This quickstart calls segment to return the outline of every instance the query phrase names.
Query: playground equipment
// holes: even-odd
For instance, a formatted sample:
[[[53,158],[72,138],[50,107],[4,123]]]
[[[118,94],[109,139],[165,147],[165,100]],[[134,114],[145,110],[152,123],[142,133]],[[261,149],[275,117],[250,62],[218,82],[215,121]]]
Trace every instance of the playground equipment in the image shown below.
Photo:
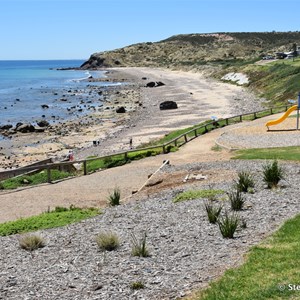
[[[279,118],[275,120],[268,121],[265,125],[266,125],[269,131],[269,126],[277,125],[278,124],[283,122],[293,111],[297,110],[297,124],[296,128],[298,131],[299,127],[299,118],[300,100],[300,93],[299,91],[298,98],[298,104],[291,107]]]

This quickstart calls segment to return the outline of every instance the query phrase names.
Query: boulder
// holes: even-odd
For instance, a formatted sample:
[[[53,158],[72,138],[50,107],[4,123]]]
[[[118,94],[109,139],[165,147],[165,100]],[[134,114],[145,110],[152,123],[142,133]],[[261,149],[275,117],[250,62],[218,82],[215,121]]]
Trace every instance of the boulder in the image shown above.
[[[50,107],[46,104],[44,104],[40,106],[44,109],[48,109]]]
[[[163,82],[159,81],[157,82],[148,82],[146,85],[146,87],[150,87],[151,88],[155,87],[164,86],[165,84]]]
[[[165,101],[161,103],[160,104],[160,110],[176,109],[178,108],[177,103],[174,101]]]
[[[29,124],[23,124],[17,127],[16,126],[16,131],[19,132],[23,133],[34,132],[35,130],[34,126],[33,125],[28,123]]]
[[[50,125],[48,121],[44,120],[41,120],[37,122],[37,125],[40,127],[48,127]]]
[[[148,82],[146,85],[146,87],[152,87],[150,88],[155,87],[156,83],[154,82]]]
[[[121,107],[120,107],[116,109],[116,113],[125,113],[126,111],[126,110],[123,106]]]
[[[4,125],[0,126],[0,131],[4,130],[8,130],[12,128],[13,126],[10,124],[6,124],[8,125]]]

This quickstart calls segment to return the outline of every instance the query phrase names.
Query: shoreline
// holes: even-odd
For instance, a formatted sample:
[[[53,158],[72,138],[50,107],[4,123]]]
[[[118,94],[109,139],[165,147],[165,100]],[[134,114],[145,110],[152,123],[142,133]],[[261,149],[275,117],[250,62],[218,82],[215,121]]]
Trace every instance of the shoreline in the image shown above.
[[[171,131],[188,127],[215,116],[221,118],[237,113],[254,110],[260,105],[260,101],[242,87],[220,82],[210,78],[206,78],[200,73],[167,70],[154,68],[120,68],[106,69],[108,78],[91,79],[100,81],[123,82],[129,83],[107,88],[102,110],[72,121],[68,121],[61,124],[54,125],[43,133],[16,134],[9,140],[0,141],[0,170],[8,169],[23,166],[49,157],[59,160],[64,159],[71,148],[74,153],[76,159],[80,159],[95,155],[103,155],[129,148],[129,139],[133,138],[133,147],[160,138]],[[178,109],[168,110],[159,110],[159,103],[169,100],[175,101],[178,105]],[[149,82],[159,82],[165,85],[151,88],[145,86]],[[117,107],[125,107],[126,113],[116,113]],[[95,148],[94,141],[98,144]]]

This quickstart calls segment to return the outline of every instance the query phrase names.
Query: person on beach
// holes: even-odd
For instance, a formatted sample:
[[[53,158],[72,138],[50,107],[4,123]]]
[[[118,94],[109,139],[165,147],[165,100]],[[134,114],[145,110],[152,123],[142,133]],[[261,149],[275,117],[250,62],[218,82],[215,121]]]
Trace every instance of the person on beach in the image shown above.
[[[73,161],[74,159],[74,155],[72,150],[70,150],[68,155],[68,159],[69,161]]]
[[[130,149],[132,149],[132,138],[131,136],[129,143]]]

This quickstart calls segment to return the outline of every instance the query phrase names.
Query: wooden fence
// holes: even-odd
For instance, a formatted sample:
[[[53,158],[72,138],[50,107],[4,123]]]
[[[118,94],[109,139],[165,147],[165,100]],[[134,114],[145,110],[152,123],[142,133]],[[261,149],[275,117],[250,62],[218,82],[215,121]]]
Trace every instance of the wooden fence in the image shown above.
[[[212,130],[218,128],[241,122],[244,120],[252,120],[288,110],[289,105],[279,107],[238,115],[231,117],[214,121],[194,127],[190,130],[161,145],[155,145],[150,147],[133,149],[131,150],[119,152],[104,156],[80,160],[51,163],[42,163],[45,161],[30,166],[12,170],[0,172],[0,180],[2,180],[10,178],[33,171],[38,171],[47,170],[47,179],[48,183],[51,183],[51,169],[57,169],[62,170],[72,166],[75,164],[82,164],[83,175],[88,175],[88,163],[96,160],[112,158],[118,156],[124,156],[124,161],[128,160],[130,154],[145,151],[150,151],[154,149],[161,149],[161,153],[165,154],[169,152],[172,146],[179,147],[187,143],[195,138]]]

